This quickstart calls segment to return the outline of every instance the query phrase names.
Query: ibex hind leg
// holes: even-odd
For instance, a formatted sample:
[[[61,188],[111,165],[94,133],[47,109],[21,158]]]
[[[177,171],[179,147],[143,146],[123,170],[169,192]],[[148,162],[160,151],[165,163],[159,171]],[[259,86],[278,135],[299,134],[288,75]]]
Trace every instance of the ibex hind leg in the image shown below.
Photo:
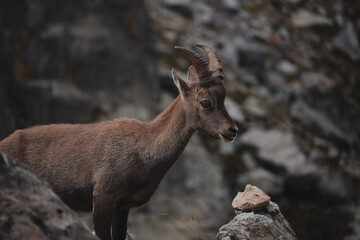
[[[126,239],[127,231],[127,222],[129,211],[128,209],[115,208],[112,219],[112,234],[113,240],[124,240]]]

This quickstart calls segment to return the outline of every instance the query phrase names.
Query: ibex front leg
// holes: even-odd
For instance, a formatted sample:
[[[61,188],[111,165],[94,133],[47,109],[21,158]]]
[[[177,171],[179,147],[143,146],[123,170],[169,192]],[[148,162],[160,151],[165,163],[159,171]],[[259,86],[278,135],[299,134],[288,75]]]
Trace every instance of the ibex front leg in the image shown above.
[[[112,219],[112,239],[115,240],[124,240],[126,239],[127,231],[127,222],[129,211],[129,209],[120,208],[122,207],[120,206],[116,206],[114,210],[113,216]]]
[[[100,194],[99,195],[98,197],[95,193],[93,199],[93,225],[96,235],[102,240],[111,240],[111,229],[112,217],[112,213],[114,209],[114,203],[108,200],[110,199],[105,196]]]

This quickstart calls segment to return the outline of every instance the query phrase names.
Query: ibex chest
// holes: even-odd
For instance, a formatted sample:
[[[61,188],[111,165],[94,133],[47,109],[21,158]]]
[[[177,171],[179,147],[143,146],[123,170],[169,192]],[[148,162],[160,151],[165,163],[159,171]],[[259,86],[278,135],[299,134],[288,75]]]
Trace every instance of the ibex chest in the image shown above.
[[[161,164],[154,165],[146,164],[138,165],[133,169],[135,170],[132,174],[132,176],[128,176],[128,180],[126,186],[129,199],[131,202],[135,202],[137,206],[141,205],[149,201],[149,200],[158,187],[167,170],[168,167]],[[123,185],[118,187],[124,187]]]

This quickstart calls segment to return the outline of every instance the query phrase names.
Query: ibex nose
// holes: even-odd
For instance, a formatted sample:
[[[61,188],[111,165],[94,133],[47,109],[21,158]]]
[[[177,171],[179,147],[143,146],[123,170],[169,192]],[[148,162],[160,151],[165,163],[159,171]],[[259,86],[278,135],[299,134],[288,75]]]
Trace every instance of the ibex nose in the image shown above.
[[[231,126],[221,133],[219,133],[220,138],[224,141],[227,142],[235,140],[236,136],[237,136],[238,128],[235,124]]]
[[[227,130],[232,133],[234,138],[236,137],[238,131],[238,127],[237,126],[231,127]]]
[[[234,135],[237,134],[238,130],[238,127],[236,126],[234,127],[230,127],[228,130],[234,134]]]

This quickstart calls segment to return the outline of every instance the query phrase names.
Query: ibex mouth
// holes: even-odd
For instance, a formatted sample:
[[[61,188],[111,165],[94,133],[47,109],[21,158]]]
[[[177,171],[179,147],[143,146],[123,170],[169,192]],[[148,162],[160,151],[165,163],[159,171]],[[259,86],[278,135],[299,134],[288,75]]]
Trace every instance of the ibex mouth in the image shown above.
[[[231,135],[232,136],[226,135],[222,135],[224,134],[219,133],[219,136],[222,141],[227,142],[233,142],[236,138],[237,134]]]

